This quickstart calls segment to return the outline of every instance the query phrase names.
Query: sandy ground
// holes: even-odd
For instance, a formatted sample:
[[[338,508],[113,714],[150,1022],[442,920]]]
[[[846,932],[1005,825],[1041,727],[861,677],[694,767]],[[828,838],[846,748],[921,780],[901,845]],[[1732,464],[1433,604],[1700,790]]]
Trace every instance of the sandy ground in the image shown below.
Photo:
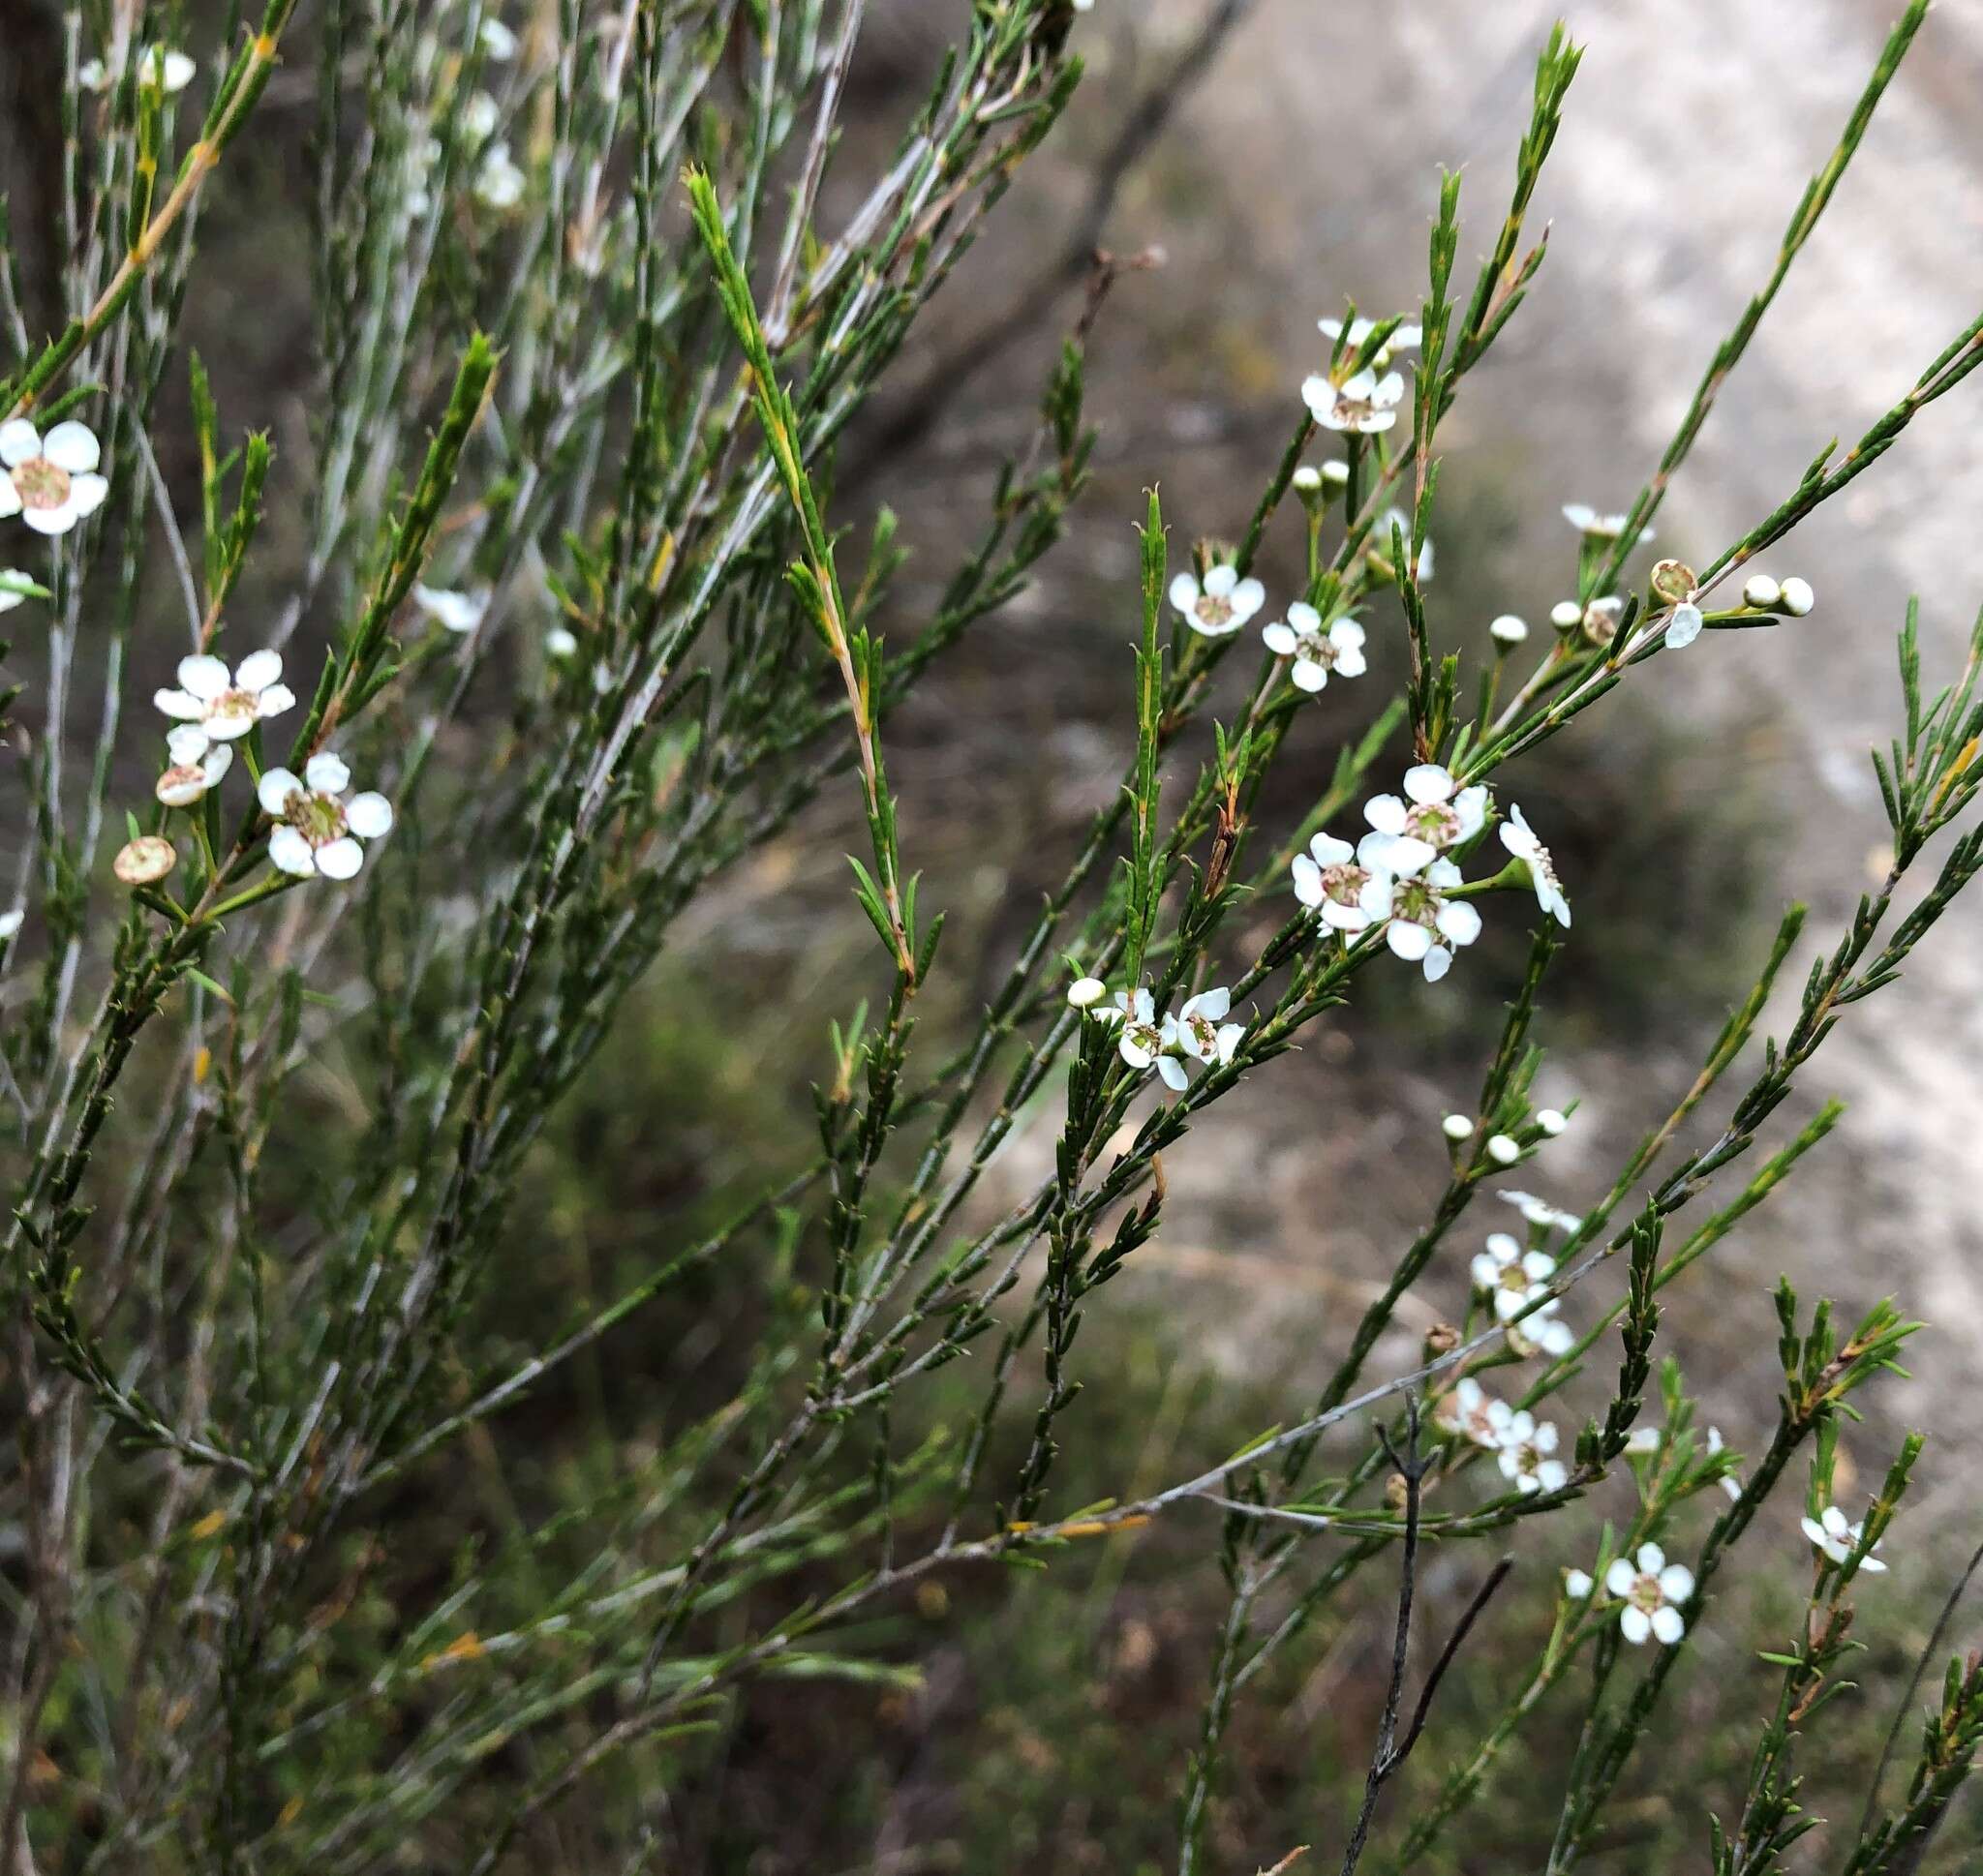
[[[1492,238],[1550,6],[1314,6],[1310,0],[1263,0],[1119,201],[1109,245],[1166,247],[1165,273],[1124,287],[1096,367],[1094,406],[1109,434],[1092,515],[986,667],[1019,652],[1049,675],[989,705],[992,736],[980,759],[939,735],[901,760],[904,796],[999,802],[971,818],[1033,835],[1076,821],[1111,784],[1122,744],[1125,530],[1141,485],[1159,477],[1183,533],[1236,529],[1280,447],[1300,375],[1316,363],[1313,319],[1350,294],[1371,311],[1416,304],[1439,166],[1465,166],[1463,266]],[[1765,276],[1804,182],[1834,145],[1888,24],[1888,7],[1856,0],[1664,0],[1574,6],[1568,25],[1588,50],[1537,209],[1554,225],[1549,258],[1528,307],[1452,421],[1448,480],[1482,563],[1442,578],[1449,601],[1542,618],[1570,576],[1573,544],[1557,504],[1624,505],[1661,451],[1714,345]],[[1867,478],[1760,564],[1812,580],[1820,609],[1793,632],[1718,636],[1655,669],[1656,708],[1701,751],[1676,779],[1683,809],[1711,827],[1743,801],[1766,832],[1749,862],[1760,902],[1811,901],[1810,948],[1836,935],[1886,832],[1863,751],[1896,720],[1891,639],[1908,592],[1921,593],[1929,671],[1951,671],[1983,590],[1972,391],[1935,408]],[[1939,929],[1902,984],[1854,1016],[1815,1064],[1809,1093],[1846,1098],[1849,1120],[1674,1316],[1719,1413],[1766,1412],[1768,1373],[1720,1357],[1771,1332],[1765,1287],[1785,1268],[1857,1308],[1891,1290],[1937,1326],[1895,1410],[1933,1421],[1932,1397],[1983,1353],[1973,1139],[1983,1112],[1983,961],[1970,904]],[[1983,8],[1939,8],[1663,512],[1663,547],[1703,561],[1779,501],[1826,437],[1856,437],[1983,302],[1983,168],[1971,105],[1983,68]],[[1307,1346],[1386,1268],[1441,1171],[1435,1126],[1449,1094],[1397,1045],[1344,1026],[1273,1085],[1246,1088],[1170,1167],[1174,1206],[1144,1272],[1213,1358],[1258,1362],[1263,1329]],[[1199,15],[1197,6],[1110,7],[1083,24],[1097,49],[1093,104],[942,309],[952,338],[996,305],[1080,195],[1080,156]],[[1558,1048],[1544,1090],[1587,1104],[1537,1176],[1571,1205],[1691,1077],[1712,1018],[1693,1009],[1619,1045],[1588,1024]],[[924,525],[978,499],[975,466],[1014,429],[1032,369],[1001,369],[989,405],[956,420],[891,492]],[[1704,902],[1675,908],[1673,935],[1729,1002],[1744,989],[1760,943]],[[1927,1476],[1937,1498],[1974,1506],[1960,1438]],[[1426,1285],[1425,1313],[1457,1308],[1465,1244]],[[982,900],[1031,902],[1024,863],[985,876]],[[1008,1153],[1003,1178],[1020,1188],[1052,1149],[1038,1136]],[[1603,762],[1610,729],[1597,722],[1582,760]]]

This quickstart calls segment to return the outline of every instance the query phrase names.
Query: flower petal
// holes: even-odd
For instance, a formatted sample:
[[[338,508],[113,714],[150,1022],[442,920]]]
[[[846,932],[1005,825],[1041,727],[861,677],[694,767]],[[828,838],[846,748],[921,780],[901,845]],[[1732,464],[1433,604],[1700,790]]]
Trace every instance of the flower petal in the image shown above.
[[[280,870],[300,877],[311,877],[317,870],[315,856],[308,842],[298,831],[284,824],[272,831],[269,839],[269,859]]]
[[[283,667],[282,654],[272,650],[259,650],[241,660],[234,673],[234,682],[238,688],[258,693],[263,691],[280,678]]]
[[[1645,1612],[1634,1605],[1628,1605],[1620,1612],[1620,1628],[1625,1640],[1635,1646],[1643,1645],[1648,1639],[1652,1631],[1651,1621]]]
[[[284,813],[290,799],[302,790],[303,785],[291,772],[282,768],[272,768],[263,772],[257,786],[257,798],[264,812],[277,817]]]
[[[325,794],[340,795],[349,787],[351,778],[349,768],[334,752],[322,750],[312,756],[306,765],[304,779],[310,789]]]
[[[168,716],[186,722],[197,722],[204,715],[204,708],[200,699],[184,689],[162,688],[154,693],[155,707]]]
[[[352,832],[368,840],[383,837],[393,827],[395,810],[384,796],[374,791],[365,791],[353,796],[346,805],[347,823]]]
[[[341,880],[354,877],[363,864],[363,848],[356,839],[347,835],[331,841],[317,850],[315,858],[318,871],[328,877]]]
[[[183,658],[176,669],[181,688],[202,702],[210,702],[229,688],[230,680],[229,669],[224,661],[213,655],[201,653]]]
[[[17,416],[0,424],[0,463],[12,469],[40,455],[41,441],[38,430],[31,420]]]
[[[41,453],[50,463],[74,475],[95,471],[102,456],[97,438],[87,426],[77,421],[70,420],[57,423],[43,440]]]

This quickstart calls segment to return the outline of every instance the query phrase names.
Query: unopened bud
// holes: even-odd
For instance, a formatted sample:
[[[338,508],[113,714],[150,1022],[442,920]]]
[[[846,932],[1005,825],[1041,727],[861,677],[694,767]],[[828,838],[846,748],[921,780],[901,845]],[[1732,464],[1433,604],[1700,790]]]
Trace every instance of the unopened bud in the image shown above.
[[[1390,1509],[1401,1512],[1408,1508],[1410,1498],[1410,1486],[1404,1474],[1394,1471],[1388,1478],[1385,1491],[1386,1500]]]
[[[1085,1010],[1100,1000],[1106,993],[1106,983],[1102,980],[1091,977],[1083,977],[1075,982],[1067,990],[1067,1002],[1077,1010]]]
[[[1292,479],[1292,485],[1297,494],[1306,495],[1319,492],[1324,484],[1320,470],[1313,467],[1305,466],[1296,469]]]
[[[1514,1138],[1503,1134],[1498,1134],[1491,1136],[1486,1143],[1487,1156],[1502,1165],[1512,1165],[1520,1156],[1520,1149]]]
[[[1550,1108],[1536,1111],[1534,1119],[1545,1135],[1553,1137],[1561,1135],[1569,1125],[1568,1119],[1561,1111]]]
[[[1551,608],[1550,619],[1551,625],[1560,632],[1567,632],[1574,629],[1582,622],[1583,610],[1574,600],[1566,600],[1557,603]]]
[[[1528,627],[1525,620],[1516,615],[1505,614],[1493,620],[1489,626],[1490,635],[1501,644],[1510,646],[1522,643],[1528,637]]]
[[[1464,1115],[1453,1113],[1446,1116],[1442,1123],[1442,1130],[1448,1138],[1456,1142],[1466,1140],[1474,1131],[1475,1123]]]
[[[1782,590],[1776,580],[1765,574],[1756,574],[1749,578],[1743,589],[1743,601],[1746,606],[1755,609],[1768,609],[1776,606],[1782,596]]]
[[[1780,599],[1783,610],[1793,618],[1807,616],[1815,607],[1815,593],[1810,584],[1801,578],[1792,576],[1782,583]]]
[[[1338,459],[1332,459],[1322,464],[1320,472],[1323,480],[1334,486],[1345,486],[1349,478],[1349,470],[1347,463]]]

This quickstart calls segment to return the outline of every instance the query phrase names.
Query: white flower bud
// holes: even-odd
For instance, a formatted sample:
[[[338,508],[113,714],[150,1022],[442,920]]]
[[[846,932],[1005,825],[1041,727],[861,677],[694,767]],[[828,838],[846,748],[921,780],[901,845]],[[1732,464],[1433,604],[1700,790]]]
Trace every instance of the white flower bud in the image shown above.
[[[1553,1137],[1561,1135],[1568,1127],[1568,1118],[1561,1112],[1552,1108],[1539,1109],[1535,1115],[1536,1122],[1545,1135]]]
[[[1570,1600],[1581,1602],[1589,1598],[1595,1587],[1592,1577],[1582,1570],[1573,1568],[1564,1571],[1563,1588],[1566,1595]]]
[[[1335,486],[1341,486],[1347,484],[1349,472],[1347,463],[1336,458],[1323,463],[1320,472],[1324,481]]]
[[[1442,1130],[1448,1138],[1456,1142],[1468,1139],[1474,1131],[1474,1122],[1464,1115],[1453,1113],[1446,1116],[1442,1123]]]
[[[1550,622],[1558,631],[1568,631],[1575,628],[1581,623],[1584,609],[1574,600],[1566,600],[1557,603],[1551,608]]]
[[[1102,980],[1091,977],[1083,977],[1075,982],[1068,989],[1067,1002],[1076,1009],[1084,1010],[1096,1003],[1106,994],[1107,985]]]
[[[1775,607],[1782,596],[1782,590],[1777,581],[1765,574],[1755,574],[1745,583],[1742,595],[1745,606],[1755,609],[1766,609]]]
[[[1520,1149],[1516,1141],[1507,1135],[1498,1134],[1487,1139],[1486,1148],[1488,1156],[1500,1165],[1512,1165],[1520,1156]]]
[[[20,908],[16,908],[0,915],[0,943],[10,940],[20,930],[24,919],[24,913]]]
[[[1298,493],[1305,494],[1317,492],[1323,487],[1323,478],[1319,469],[1310,466],[1303,466],[1296,470],[1292,479],[1293,486]]]
[[[1783,582],[1780,596],[1782,608],[1788,616],[1801,617],[1808,615],[1815,607],[1815,593],[1810,584],[1801,578],[1794,576]]]
[[[556,660],[572,656],[578,650],[578,641],[574,634],[563,626],[550,629],[545,635],[544,648],[546,655]]]
[[[1503,614],[1490,622],[1490,635],[1499,643],[1510,646],[1522,643],[1528,637],[1528,627],[1525,620],[1516,615]]]

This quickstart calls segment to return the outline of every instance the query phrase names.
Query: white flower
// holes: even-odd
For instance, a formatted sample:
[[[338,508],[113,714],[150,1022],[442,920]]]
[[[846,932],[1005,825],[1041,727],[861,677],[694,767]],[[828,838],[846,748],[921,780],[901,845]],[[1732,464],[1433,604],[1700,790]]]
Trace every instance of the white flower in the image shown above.
[[[463,635],[475,631],[486,613],[490,601],[487,594],[433,588],[418,584],[412,589],[412,595],[422,612],[451,633]]]
[[[498,17],[491,15],[484,18],[479,29],[479,36],[483,52],[490,60],[501,63],[510,61],[518,50],[517,35]]]
[[[1166,1035],[1156,1014],[1152,995],[1147,987],[1139,987],[1133,992],[1117,992],[1114,998],[1114,1007],[1098,1009],[1095,1014],[1103,1019],[1120,1026],[1118,1052],[1128,1066],[1140,1072],[1148,1068],[1165,1046]]]
[[[1203,991],[1188,999],[1175,1015],[1165,1017],[1163,1028],[1165,1050],[1156,1064],[1167,1084],[1181,1092],[1187,1084],[1182,1057],[1205,1063],[1229,1064],[1245,1030],[1244,1024],[1221,1022],[1230,1010],[1230,992],[1222,987]]]
[[[229,742],[247,735],[258,722],[289,711],[296,701],[290,689],[280,681],[282,660],[279,652],[266,649],[250,653],[231,673],[224,660],[204,652],[182,659],[177,668],[179,688],[160,688],[153,697],[157,709],[185,727],[172,733],[175,760],[196,762],[207,742]]]
[[[224,777],[232,763],[232,750],[225,743],[212,743],[201,727],[184,723],[168,733],[168,743],[170,761],[154,787],[157,800],[168,807],[191,807]]]
[[[35,585],[30,576],[16,568],[0,567],[0,613],[21,605],[29,595],[27,590]]]
[[[1107,994],[1107,985],[1102,980],[1091,977],[1083,977],[1075,982],[1067,990],[1067,1000],[1070,1006],[1079,1010],[1086,1010]]]
[[[1503,1433],[1497,1458],[1499,1468],[1525,1495],[1559,1491],[1567,1484],[1569,1475],[1564,1463],[1552,1457],[1560,1441],[1555,1423],[1538,1420],[1525,1408],[1514,1413]]]
[[[1778,582],[1770,576],[1758,573],[1750,577],[1744,585],[1742,595],[1745,606],[1754,609],[1767,609],[1775,607],[1781,601],[1782,590]]]
[[[1564,1572],[1563,1581],[1564,1593],[1570,1600],[1581,1602],[1589,1598],[1595,1587],[1594,1580],[1588,1573],[1571,1567]]]
[[[1541,909],[1567,928],[1571,924],[1571,913],[1554,867],[1549,849],[1541,843],[1531,828],[1518,804],[1510,805],[1510,819],[1502,824],[1499,832],[1502,842],[1509,852],[1527,865]]]
[[[1469,1269],[1477,1287],[1486,1293],[1515,1353],[1526,1357],[1541,1351],[1555,1357],[1567,1353],[1575,1341],[1571,1330],[1557,1315],[1561,1300],[1549,1295],[1549,1281],[1557,1270],[1556,1260],[1539,1250],[1524,1251],[1512,1236],[1498,1232],[1487,1237],[1485,1250],[1473,1258]]]
[[[1203,584],[1190,573],[1179,573],[1173,581],[1168,593],[1172,606],[1184,616],[1192,630],[1207,637],[1222,637],[1240,630],[1266,601],[1265,588],[1259,580],[1250,577],[1242,580],[1233,565],[1221,562],[1207,569]]]
[[[1815,607],[1815,593],[1810,584],[1801,578],[1793,576],[1782,582],[1780,601],[1783,610],[1791,617],[1806,617]]]
[[[1571,503],[1564,506],[1562,511],[1565,517],[1581,534],[1592,539],[1615,540],[1625,532],[1631,517],[1622,513],[1602,514],[1584,503]],[[1651,541],[1655,536],[1652,529],[1643,529],[1636,538],[1638,542]]]
[[[181,52],[153,45],[144,55],[139,81],[146,88],[171,94],[183,89],[196,75],[197,67],[194,59]],[[108,88],[114,80],[104,60],[92,57],[77,68],[77,81],[85,89],[99,93]]]
[[[1520,1145],[1510,1136],[1504,1134],[1497,1134],[1487,1138],[1486,1149],[1488,1156],[1500,1165],[1512,1165],[1520,1156]]]
[[[1510,646],[1518,645],[1526,640],[1529,629],[1525,620],[1516,615],[1505,614],[1494,619],[1489,625],[1490,636],[1499,643]]]
[[[1688,601],[1674,606],[1669,616],[1664,640],[1669,649],[1684,649],[1697,639],[1704,625],[1704,618],[1699,608]]]
[[[1482,927],[1480,916],[1470,903],[1447,896],[1461,881],[1460,869],[1449,861],[1437,860],[1421,872],[1394,882],[1390,914],[1385,936],[1391,953],[1409,962],[1420,962],[1427,982],[1438,982],[1450,968],[1454,950],[1474,943]]]
[[[1475,1123],[1465,1115],[1454,1113],[1446,1116],[1442,1123],[1442,1130],[1448,1138],[1456,1142],[1465,1140],[1470,1137],[1475,1130]]]
[[[1739,1480],[1731,1474],[1724,1474],[1719,1482],[1723,1491],[1732,1501],[1739,1500],[1743,1495],[1743,1488]],[[1724,1450],[1724,1441],[1718,1428],[1710,1426],[1707,1432],[1706,1448],[1710,1456],[1718,1455]]]
[[[86,425],[73,420],[59,422],[44,438],[30,419],[16,417],[0,424],[0,517],[18,514],[29,527],[46,535],[63,535],[99,507],[108,493],[108,481],[96,471],[101,454],[98,439]]]
[[[1265,626],[1263,636],[1268,648],[1278,655],[1296,659],[1290,675],[1296,687],[1310,693],[1323,691],[1332,672],[1346,679],[1363,675],[1367,668],[1363,648],[1365,637],[1364,627],[1353,618],[1340,618],[1325,631],[1320,614],[1305,602],[1290,604],[1286,622],[1274,621]]]
[[[1551,1137],[1557,1136],[1565,1132],[1569,1124],[1568,1118],[1561,1112],[1551,1107],[1536,1111],[1534,1119],[1544,1135]]]
[[[1484,825],[1490,793],[1483,783],[1461,790],[1449,772],[1437,764],[1420,764],[1407,771],[1402,782],[1406,799],[1388,794],[1374,797],[1365,804],[1365,817],[1373,831],[1358,843],[1358,856],[1364,863],[1400,878],[1421,871],[1442,853],[1476,836]]]
[[[1324,923],[1330,928],[1348,933],[1358,933],[1390,914],[1393,888],[1389,875],[1360,863],[1355,849],[1345,842],[1319,832],[1310,841],[1308,854],[1296,856],[1292,864],[1296,895],[1303,905],[1320,912]]]
[[[1416,348],[1422,341],[1422,327],[1415,322],[1400,322],[1392,331],[1375,355],[1374,363],[1381,368],[1388,363],[1393,350]],[[1358,316],[1350,322],[1347,350],[1353,356],[1359,351],[1376,328],[1377,321]],[[1327,317],[1318,321],[1318,329],[1333,343],[1343,337],[1343,321]]]
[[[513,162],[506,142],[499,141],[490,145],[482,157],[475,175],[473,192],[485,206],[501,211],[514,207],[522,199],[527,180],[524,171]]]
[[[269,858],[280,870],[298,876],[320,875],[348,880],[359,871],[364,854],[360,842],[381,839],[393,826],[393,808],[383,796],[367,790],[343,802],[351,774],[343,760],[326,750],[310,757],[301,780],[284,768],[265,771],[258,786],[259,802],[276,823],[269,836]]]
[[[1641,1546],[1634,1560],[1619,1558],[1611,1564],[1605,1578],[1606,1589],[1626,1602],[1620,1614],[1620,1628],[1627,1642],[1642,1646],[1650,1636],[1669,1646],[1678,1643],[1686,1629],[1678,1606],[1690,1600],[1694,1590],[1694,1576],[1684,1564],[1667,1564],[1662,1548],[1653,1542]]]
[[[1836,1505],[1825,1507],[1820,1521],[1807,1516],[1800,1521],[1804,1534],[1833,1564],[1844,1565],[1863,1541],[1864,1523],[1852,1524]],[[1870,1552],[1860,1562],[1859,1568],[1865,1572],[1883,1573],[1888,1566]],[[1876,1543],[1872,1549],[1876,1552],[1881,1547]]]
[[[4,943],[12,939],[20,929],[24,921],[24,911],[19,908],[15,908],[0,914],[0,943]]]
[[[1526,1222],[1533,1225],[1556,1227],[1574,1232],[1582,1221],[1575,1215],[1570,1214],[1528,1193],[1512,1190],[1504,1190],[1495,1195],[1505,1202],[1516,1207]]]
[[[1445,1431],[1466,1438],[1486,1450],[1500,1451],[1504,1436],[1514,1416],[1507,1402],[1488,1395],[1476,1378],[1467,1376],[1441,1401],[1435,1415],[1436,1423]]]
[[[1379,435],[1394,426],[1405,384],[1400,374],[1388,371],[1380,377],[1375,370],[1367,369],[1355,374],[1339,385],[1322,374],[1311,375],[1303,381],[1302,396],[1317,423],[1330,431]]]

